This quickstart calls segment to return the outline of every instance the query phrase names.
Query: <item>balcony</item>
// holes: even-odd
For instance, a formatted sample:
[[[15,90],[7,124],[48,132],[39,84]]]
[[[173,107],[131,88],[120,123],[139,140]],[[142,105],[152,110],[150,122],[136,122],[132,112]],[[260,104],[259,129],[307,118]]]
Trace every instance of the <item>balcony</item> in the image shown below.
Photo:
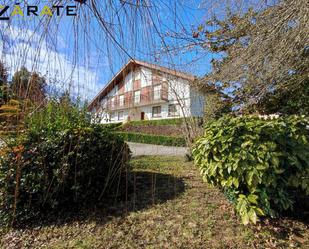
[[[132,91],[127,93],[123,95],[125,97],[121,98],[120,99],[120,94],[112,98],[109,98],[106,103],[106,109],[110,111],[125,109],[155,104],[166,103],[168,100],[168,92],[165,90],[160,89],[162,90],[154,91],[149,91],[145,93],[139,95],[139,99],[136,95],[134,98],[134,92]]]

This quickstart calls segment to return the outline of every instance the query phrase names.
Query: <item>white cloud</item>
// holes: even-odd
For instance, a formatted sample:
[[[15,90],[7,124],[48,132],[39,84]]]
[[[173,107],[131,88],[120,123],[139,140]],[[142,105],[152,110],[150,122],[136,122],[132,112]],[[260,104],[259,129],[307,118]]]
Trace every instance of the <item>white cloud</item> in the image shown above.
[[[0,53],[1,57],[6,63],[12,74],[17,70],[24,66],[29,70],[39,72],[47,78],[50,87],[59,91],[70,90],[74,96],[79,96],[83,99],[89,99],[98,92],[98,88],[97,84],[98,78],[98,73],[93,69],[91,61],[95,55],[90,56],[83,65],[74,62],[70,57],[71,51],[70,44],[66,43],[60,35],[56,35],[57,42],[57,46],[55,46],[44,37],[37,33],[29,29],[25,29],[13,26],[1,25],[1,32],[2,38],[0,42]]]

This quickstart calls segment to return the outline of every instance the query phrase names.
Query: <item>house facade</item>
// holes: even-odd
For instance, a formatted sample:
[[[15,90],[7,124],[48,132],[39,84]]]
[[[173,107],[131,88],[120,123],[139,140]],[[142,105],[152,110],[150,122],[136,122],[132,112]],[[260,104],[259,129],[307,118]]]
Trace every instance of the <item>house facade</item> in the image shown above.
[[[134,60],[130,60],[96,96],[91,102],[89,106],[89,110],[93,115],[95,122],[105,123],[122,122],[133,120],[143,120],[162,119],[187,117],[203,115],[204,100],[203,96],[196,91],[190,84],[195,79],[192,75],[170,69],[156,65],[141,61]]]

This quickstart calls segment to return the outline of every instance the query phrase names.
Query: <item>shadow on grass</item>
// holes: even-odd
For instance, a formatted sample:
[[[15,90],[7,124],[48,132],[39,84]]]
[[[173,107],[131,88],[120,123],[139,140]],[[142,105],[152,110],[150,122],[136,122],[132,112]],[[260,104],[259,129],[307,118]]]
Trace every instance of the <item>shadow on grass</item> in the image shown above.
[[[295,204],[293,211],[288,211],[281,213],[280,217],[271,219],[269,218],[262,219],[262,230],[270,232],[271,236],[275,238],[279,242],[281,246],[280,248],[290,248],[292,241],[296,245],[302,245],[308,239],[309,233],[308,235],[309,221],[309,207],[308,196],[303,198],[299,198]],[[255,225],[254,229],[258,228]]]
[[[182,179],[166,174],[148,172],[134,172],[130,173],[126,186],[119,187],[118,196],[110,196],[99,201],[84,203],[78,206],[74,205],[63,207],[57,210],[57,212],[45,210],[45,212],[39,217],[15,226],[15,228],[28,228],[48,226],[59,226],[74,222],[86,222],[93,221],[100,224],[105,223],[112,219],[114,217],[123,217],[134,211],[140,211],[151,207],[154,205],[162,203],[176,198],[185,191],[185,186]]]
[[[293,208],[293,210],[287,211],[282,214],[282,217],[287,218],[291,220],[298,221],[303,223],[308,226],[309,224],[309,196],[307,196],[303,193],[299,193],[296,198]]]

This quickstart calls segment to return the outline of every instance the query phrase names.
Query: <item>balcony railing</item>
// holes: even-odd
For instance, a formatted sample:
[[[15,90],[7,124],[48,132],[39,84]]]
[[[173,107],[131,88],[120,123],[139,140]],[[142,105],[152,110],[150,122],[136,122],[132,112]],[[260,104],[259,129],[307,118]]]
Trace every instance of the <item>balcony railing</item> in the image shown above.
[[[108,99],[106,103],[106,109],[111,111],[116,110],[124,109],[141,106],[155,104],[164,103],[168,101],[168,92],[164,90],[160,89],[162,90],[154,91],[150,91],[139,95],[139,99],[138,100],[138,96],[134,96],[134,92],[130,92],[121,96],[125,96],[122,98],[119,97],[122,95],[118,95],[114,97]]]

